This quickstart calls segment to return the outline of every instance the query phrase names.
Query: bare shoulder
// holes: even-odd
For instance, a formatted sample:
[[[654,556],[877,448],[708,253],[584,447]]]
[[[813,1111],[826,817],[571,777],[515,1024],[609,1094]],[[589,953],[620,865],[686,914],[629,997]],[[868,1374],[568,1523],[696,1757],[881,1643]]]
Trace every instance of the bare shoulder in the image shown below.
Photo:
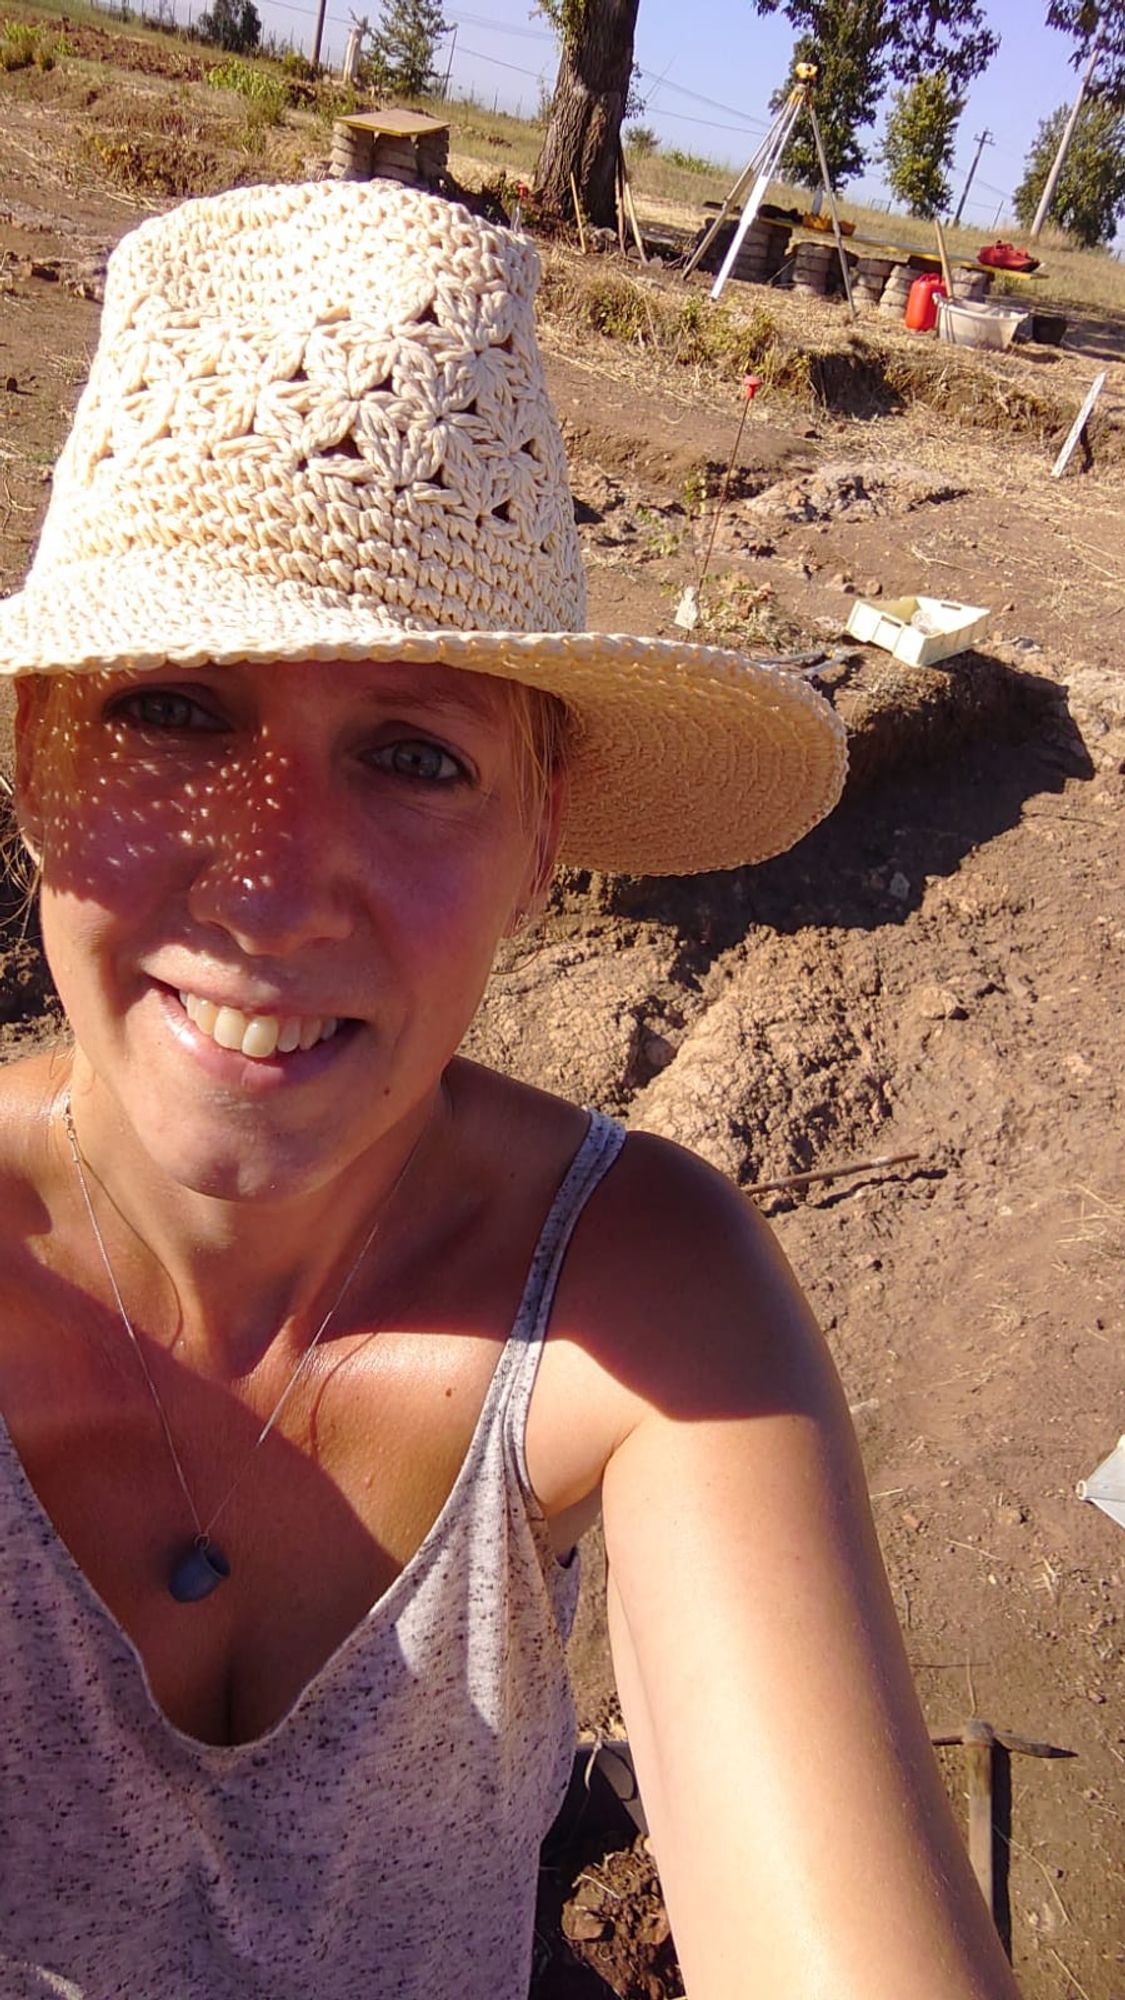
[[[806,1301],[770,1229],[745,1196],[700,1158],[662,1139],[632,1134],[582,1216],[560,1282],[548,1346],[529,1420],[528,1457],[536,1490],[548,1514],[595,1490],[610,1460],[639,1428],[698,1426],[761,1415],[766,1410],[801,1411],[835,1428],[842,1417],[839,1384]]]
[[[47,1134],[57,1111],[67,1071],[68,1052],[50,1049],[0,1065],[0,1181],[4,1189],[4,1201],[6,1209],[22,1184],[37,1183]]]
[[[642,1399],[683,1415],[698,1413],[717,1387],[760,1384],[764,1369],[777,1368],[809,1322],[808,1306],[771,1230],[749,1200],[723,1176],[698,1157],[659,1137],[631,1134],[594,1204],[570,1265],[559,1307],[586,1331],[590,1347],[619,1380],[631,1383]]]

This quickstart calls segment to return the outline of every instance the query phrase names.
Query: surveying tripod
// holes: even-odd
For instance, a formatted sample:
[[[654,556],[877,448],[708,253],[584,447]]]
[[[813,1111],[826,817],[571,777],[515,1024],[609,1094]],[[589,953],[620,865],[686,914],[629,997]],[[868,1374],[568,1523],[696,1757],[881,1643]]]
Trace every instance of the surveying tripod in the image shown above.
[[[719,298],[732,271],[747,232],[757,216],[770,182],[777,174],[786,145],[803,112],[808,116],[817,152],[822,186],[828,202],[847,301],[854,318],[856,314],[840,223],[813,98],[813,88],[818,74],[816,64],[798,63],[794,83],[765,138],[733,186],[725,202],[682,268],[685,278],[696,267],[733,209],[743,202],[742,211],[731,242],[710,294],[713,301]]]

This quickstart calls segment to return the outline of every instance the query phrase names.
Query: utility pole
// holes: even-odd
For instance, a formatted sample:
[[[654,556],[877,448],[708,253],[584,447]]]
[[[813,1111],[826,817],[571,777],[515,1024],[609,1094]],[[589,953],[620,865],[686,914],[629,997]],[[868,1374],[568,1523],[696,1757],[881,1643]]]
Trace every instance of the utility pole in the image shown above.
[[[448,101],[452,69],[458,29],[458,24],[454,24],[452,28],[452,36],[449,47],[448,60],[441,93],[442,102]]]
[[[327,0],[319,0],[310,61],[314,68],[318,68],[320,64],[322,39],[326,10]]]
[[[977,142],[977,150],[969,170],[953,220],[954,226],[960,223],[963,209],[982,155],[984,146],[990,143],[994,143],[993,136],[986,127],[982,133],[974,136]]]
[[[1102,34],[1100,28],[1092,46],[1089,61],[1082,79],[1039,203],[1029,234],[1032,241],[1038,237],[1046,220],[1086,94],[1101,50]]]

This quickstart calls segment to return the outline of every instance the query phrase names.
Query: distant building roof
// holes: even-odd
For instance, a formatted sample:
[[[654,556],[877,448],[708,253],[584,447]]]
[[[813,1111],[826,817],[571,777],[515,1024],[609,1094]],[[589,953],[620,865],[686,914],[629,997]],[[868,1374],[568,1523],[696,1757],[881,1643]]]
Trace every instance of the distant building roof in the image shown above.
[[[340,121],[350,127],[386,135],[417,137],[449,130],[449,122],[436,119],[428,115],[401,108],[391,108],[348,116]]]

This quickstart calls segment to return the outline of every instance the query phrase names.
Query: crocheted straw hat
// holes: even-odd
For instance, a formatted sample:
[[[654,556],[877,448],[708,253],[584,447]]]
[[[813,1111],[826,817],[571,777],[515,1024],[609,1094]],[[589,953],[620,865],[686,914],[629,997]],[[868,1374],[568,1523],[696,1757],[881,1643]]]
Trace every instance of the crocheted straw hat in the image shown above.
[[[842,728],[828,705],[799,679],[752,665],[730,651],[671,641],[590,633],[563,448],[548,400],[532,315],[539,263],[530,242],[439,198],[382,182],[251,187],[184,204],[127,235],[110,262],[99,347],[59,466],[40,544],[24,590],[0,606],[0,670],[10,673],[312,659],[434,661],[530,684],[559,696],[572,714],[569,803],[561,857],[579,865],[648,873],[685,873],[763,859],[797,841],[836,801],[846,768]]]

